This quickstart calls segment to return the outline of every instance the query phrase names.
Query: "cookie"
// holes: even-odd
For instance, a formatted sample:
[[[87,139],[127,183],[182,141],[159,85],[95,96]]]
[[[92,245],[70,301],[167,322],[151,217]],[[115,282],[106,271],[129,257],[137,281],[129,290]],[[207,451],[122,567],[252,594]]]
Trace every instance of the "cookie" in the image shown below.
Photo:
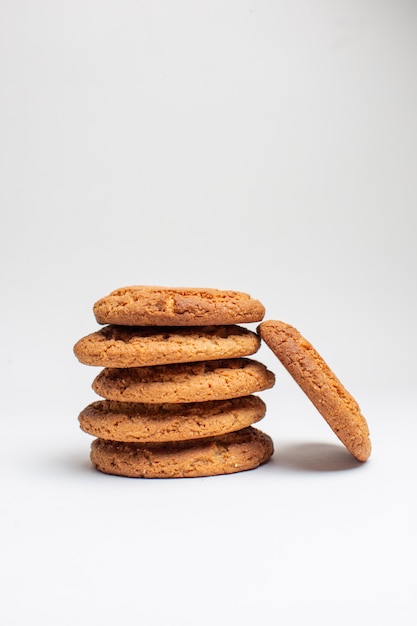
[[[74,352],[79,361],[87,365],[119,368],[134,367],[241,357],[253,354],[260,348],[260,337],[255,333],[237,325],[221,326],[187,327],[131,327],[110,325],[79,340],[74,347]]]
[[[261,420],[264,416],[266,409],[265,404],[257,395],[227,400],[180,404],[150,404],[101,400],[88,405],[79,415],[79,421],[82,430],[96,437],[122,442],[158,442],[177,441],[215,436],[242,429]]]
[[[205,288],[179,288],[140,286],[132,286],[115,290],[105,297],[96,302],[93,308],[94,314],[98,323],[134,326],[146,326],[150,325],[165,326],[183,326],[226,325],[262,321],[265,311],[264,306],[258,301],[252,298],[246,293]]]
[[[106,399],[130,402],[157,403],[183,403],[227,399],[245,396],[272,387],[276,377],[263,364],[251,359],[241,358],[237,359],[207,361],[184,364],[175,364],[134,368],[104,368],[95,379],[92,386],[95,392]]]
[[[366,461],[371,452],[368,426],[355,399],[348,392],[323,359],[306,339],[294,327],[279,321],[266,321],[259,325],[258,330],[261,337],[272,350],[328,423],[335,433],[355,458],[360,461]]]
[[[91,460],[96,469],[105,473],[135,478],[171,478],[200,477],[234,473],[252,469],[268,461],[273,453],[273,443],[269,436],[251,426],[242,430],[217,437],[179,442],[146,444],[113,442],[97,438],[91,444]]]

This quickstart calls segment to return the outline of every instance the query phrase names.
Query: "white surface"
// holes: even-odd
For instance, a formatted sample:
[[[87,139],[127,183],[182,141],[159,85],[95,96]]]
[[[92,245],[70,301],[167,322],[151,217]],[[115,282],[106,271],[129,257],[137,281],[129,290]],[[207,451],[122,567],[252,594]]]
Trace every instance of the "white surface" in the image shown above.
[[[2,455],[7,488],[2,497],[4,536],[2,552],[3,589],[7,589],[0,610],[6,624],[25,624],[30,616],[45,624],[113,624],[137,619],[146,624],[256,623],[260,620],[283,620],[287,624],[315,623],[326,624],[373,623],[380,620],[412,625],[416,617],[414,565],[416,556],[415,529],[415,396],[365,395],[366,409],[372,427],[374,455],[364,466],[354,461],[293,386],[282,400],[273,389],[265,395],[270,409],[262,427],[274,437],[276,452],[271,463],[257,470],[232,476],[182,480],[132,480],[102,475],[91,469],[87,460],[89,437],[77,432],[63,402],[46,431],[40,432],[35,416],[22,435],[16,424],[17,445],[7,446]]]
[[[162,2],[10,2],[0,3],[0,187],[3,338],[1,354],[2,406],[1,588],[0,620],[8,626],[118,623],[135,620],[148,625],[277,622],[297,624],[395,623],[414,626],[417,616],[412,569],[416,559],[415,447],[416,433],[416,271],[417,11],[413,2]],[[277,449],[272,462],[256,471],[233,476],[180,481],[133,481],[96,474],[88,463],[89,437],[78,430],[77,413],[94,398],[90,385],[96,370],[79,365],[71,353],[75,340],[97,328],[91,310],[93,302],[113,288],[133,283],[207,286],[245,290],[265,303],[268,316],[294,324],[316,346],[360,403],[371,429],[373,452],[370,462],[357,466],[265,346],[258,355],[277,374],[277,386],[263,395],[269,410],[261,428],[272,435]]]

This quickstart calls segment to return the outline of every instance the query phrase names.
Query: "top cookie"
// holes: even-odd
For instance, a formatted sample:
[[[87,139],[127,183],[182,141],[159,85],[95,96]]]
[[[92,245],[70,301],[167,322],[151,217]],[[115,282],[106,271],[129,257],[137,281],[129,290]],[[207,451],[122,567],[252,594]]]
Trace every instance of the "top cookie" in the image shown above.
[[[96,302],[93,311],[98,324],[111,324],[133,326],[191,326],[234,324],[255,322],[263,319],[265,312],[264,306],[244,292],[228,291],[206,288],[177,288],[150,286],[132,286],[118,289]]]
[[[258,330],[260,335],[293,377],[353,456],[360,461],[366,461],[371,452],[368,426],[355,399],[348,392],[323,359],[306,339],[294,327],[279,321],[266,321],[259,325]]]

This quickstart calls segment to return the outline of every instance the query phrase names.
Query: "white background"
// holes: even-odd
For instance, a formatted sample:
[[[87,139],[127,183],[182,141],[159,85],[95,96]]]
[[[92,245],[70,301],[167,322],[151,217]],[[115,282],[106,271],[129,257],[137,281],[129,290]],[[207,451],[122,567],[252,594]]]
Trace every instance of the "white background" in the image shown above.
[[[1,589],[0,619],[5,626],[140,623],[148,626],[269,623],[296,624],[415,624],[416,501],[415,488],[416,392],[416,335],[417,5],[411,0],[182,1],[0,0],[0,109],[2,325]],[[276,386],[262,395],[269,409],[261,428],[273,437],[276,451],[271,463],[257,470],[233,476],[184,480],[130,480],[102,475],[92,470],[88,461],[90,438],[78,429],[77,413],[95,398],[90,385],[97,371],[79,364],[71,352],[76,340],[97,328],[91,305],[114,288],[131,284],[203,286],[247,291],[266,305],[268,319],[280,319],[295,325],[316,346],[361,405],[370,427],[374,451],[368,463],[359,466],[349,455],[265,345],[257,356],[277,374]]]

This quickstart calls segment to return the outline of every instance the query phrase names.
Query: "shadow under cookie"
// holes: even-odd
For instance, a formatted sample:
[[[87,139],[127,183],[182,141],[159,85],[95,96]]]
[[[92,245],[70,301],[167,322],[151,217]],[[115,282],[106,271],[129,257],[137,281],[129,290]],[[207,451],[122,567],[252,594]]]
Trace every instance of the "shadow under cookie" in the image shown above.
[[[315,442],[311,443],[289,444],[278,447],[275,453],[273,462],[275,466],[292,470],[308,472],[314,471],[319,472],[329,472],[344,471],[363,467],[363,463],[357,460],[341,445]]]

